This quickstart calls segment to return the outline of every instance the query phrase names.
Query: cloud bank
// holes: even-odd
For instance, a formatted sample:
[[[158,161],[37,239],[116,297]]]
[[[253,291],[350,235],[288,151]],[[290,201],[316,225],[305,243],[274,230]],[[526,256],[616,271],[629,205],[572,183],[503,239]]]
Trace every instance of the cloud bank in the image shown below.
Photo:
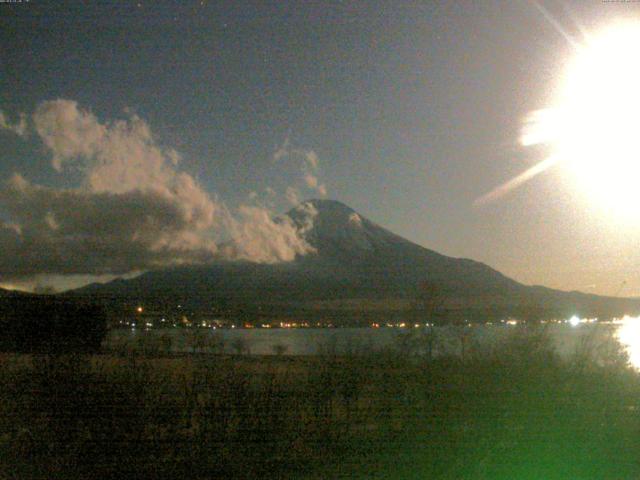
[[[42,274],[120,274],[173,265],[211,262],[217,259],[242,260],[269,263],[291,260],[314,251],[304,238],[304,232],[285,217],[277,218],[264,206],[242,205],[234,211],[206,191],[193,176],[181,170],[179,153],[158,143],[147,123],[136,115],[110,122],[102,122],[92,113],[69,99],[42,102],[30,117],[21,114],[19,123],[12,123],[0,111],[0,129],[25,137],[33,132],[51,157],[51,166],[59,172],[80,174],[81,182],[75,188],[61,189],[34,184],[18,173],[0,182],[0,272],[4,281]],[[318,161],[314,152],[305,152],[304,183],[316,191],[326,190],[316,177]]]

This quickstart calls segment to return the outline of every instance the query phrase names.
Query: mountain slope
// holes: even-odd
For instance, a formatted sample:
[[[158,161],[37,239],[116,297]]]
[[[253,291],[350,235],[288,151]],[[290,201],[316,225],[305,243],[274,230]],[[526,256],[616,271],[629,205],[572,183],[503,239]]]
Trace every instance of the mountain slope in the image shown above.
[[[0,288],[0,298],[25,296],[24,297],[32,295],[26,292],[24,292],[17,290],[12,290],[4,289]]]
[[[486,319],[509,315],[540,317],[583,315],[603,316],[618,315],[638,308],[640,301],[610,298],[522,285],[486,265],[472,260],[448,257],[415,244],[375,224],[340,202],[328,200],[310,200],[286,213],[316,251],[290,262],[271,265],[246,262],[220,262],[205,266],[176,268],[150,272],[129,280],[117,280],[104,285],[96,284],[82,288],[75,293],[141,300],[172,301],[176,299],[199,308],[222,304],[250,306],[286,314],[300,308],[323,309],[338,309],[347,304],[370,311],[375,304],[380,311],[421,309],[437,301],[449,315]]]

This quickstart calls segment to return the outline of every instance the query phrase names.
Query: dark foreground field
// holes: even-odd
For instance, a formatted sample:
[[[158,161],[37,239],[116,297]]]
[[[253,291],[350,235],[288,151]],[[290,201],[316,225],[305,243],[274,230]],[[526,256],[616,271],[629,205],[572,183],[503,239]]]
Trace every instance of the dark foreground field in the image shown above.
[[[165,478],[169,479],[246,478],[535,479],[632,479],[640,477],[640,376],[626,366],[626,358],[613,346],[585,345],[569,359],[559,359],[542,331],[521,329],[492,349],[477,350],[470,346],[463,357],[429,359],[409,347],[430,338],[411,338],[402,348],[383,352],[366,352],[340,357],[329,354],[312,358],[217,356],[150,357],[137,354],[56,356],[3,355],[0,360],[0,477],[5,478]]]

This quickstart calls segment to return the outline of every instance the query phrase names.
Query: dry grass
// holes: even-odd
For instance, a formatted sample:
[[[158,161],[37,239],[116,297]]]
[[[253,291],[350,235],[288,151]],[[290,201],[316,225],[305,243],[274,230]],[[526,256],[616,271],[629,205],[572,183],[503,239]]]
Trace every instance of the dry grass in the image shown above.
[[[340,356],[330,354],[308,358],[205,355],[151,356],[129,351],[126,355],[45,356],[3,355],[0,359],[0,457],[3,477],[28,478],[303,478],[493,478],[630,478],[639,473],[636,447],[640,446],[640,380],[617,358],[609,362],[595,362],[584,352],[568,361],[557,358],[543,332],[517,332],[490,351],[469,349],[464,360],[458,357],[432,359],[391,350]]]

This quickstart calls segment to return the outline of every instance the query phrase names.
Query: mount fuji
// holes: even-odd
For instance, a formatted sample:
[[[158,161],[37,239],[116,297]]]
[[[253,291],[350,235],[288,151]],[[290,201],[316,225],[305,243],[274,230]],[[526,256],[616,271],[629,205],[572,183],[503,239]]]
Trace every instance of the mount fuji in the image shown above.
[[[330,200],[308,200],[286,214],[314,251],[289,262],[261,264],[244,261],[220,261],[207,265],[178,267],[148,272],[129,280],[118,279],[105,284],[92,284],[69,293],[73,295],[88,295],[125,301],[167,303],[180,302],[195,309],[220,309],[265,317],[312,316],[316,317],[348,318],[350,322],[389,318],[419,317],[436,302],[442,318],[484,321],[512,316],[518,318],[567,318],[574,315],[604,318],[640,312],[640,299],[626,299],[555,290],[539,286],[524,285],[477,261],[446,256],[411,242],[372,222],[341,202]]]

